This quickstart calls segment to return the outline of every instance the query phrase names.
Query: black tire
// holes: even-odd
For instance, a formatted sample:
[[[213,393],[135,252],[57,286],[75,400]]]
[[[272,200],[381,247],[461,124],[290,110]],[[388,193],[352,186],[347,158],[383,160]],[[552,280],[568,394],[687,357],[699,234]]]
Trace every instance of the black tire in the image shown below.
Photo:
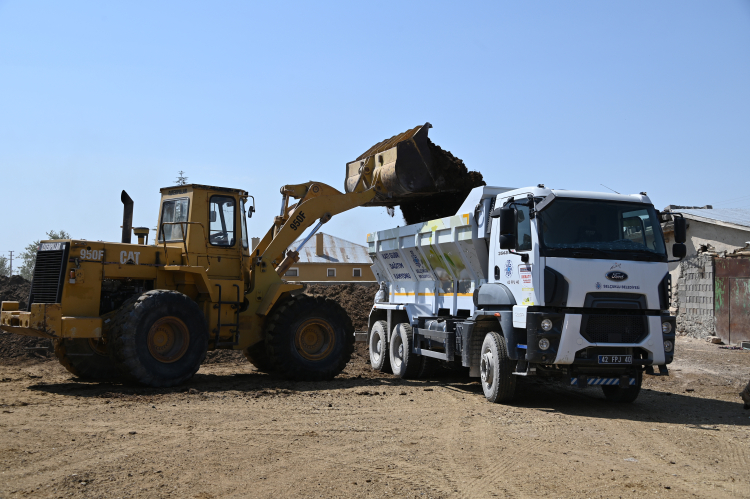
[[[354,330],[351,320],[345,310],[333,300],[305,295],[296,295],[276,306],[271,316],[267,319],[265,331],[265,340],[268,357],[274,371],[286,378],[303,381],[313,381],[330,380],[342,372],[351,358],[354,348]]]
[[[371,367],[373,370],[385,373],[392,373],[389,354],[387,346],[387,340],[388,332],[387,321],[380,320],[374,323],[371,329],[368,343]]]
[[[269,373],[273,371],[273,366],[267,354],[264,340],[257,343],[243,350],[243,354],[248,361],[260,372]]]
[[[488,332],[485,337],[480,352],[480,363],[481,383],[486,399],[494,403],[510,402],[515,394],[516,378],[513,374],[516,362],[509,358],[505,338],[497,332]]]
[[[635,384],[623,389],[618,385],[608,386],[602,385],[601,387],[605,397],[608,401],[620,403],[630,403],[634,402],[640,393],[642,382],[642,372],[638,370],[635,377],[636,381]]]
[[[417,379],[420,373],[423,365],[423,359],[412,352],[413,340],[413,331],[411,326],[407,323],[400,323],[395,326],[391,338],[389,345],[390,364],[394,375],[404,379]]]
[[[140,384],[155,387],[166,387],[178,385],[189,379],[197,372],[207,353],[208,333],[203,313],[197,304],[187,296],[176,291],[164,290],[152,290],[126,301],[116,313],[108,332],[107,343],[110,354],[127,378]]]
[[[418,377],[420,379],[430,379],[434,377],[439,370],[441,366],[439,360],[435,358],[425,356],[421,356],[422,363]]]
[[[74,375],[82,379],[91,380],[109,380],[116,379],[122,375],[109,354],[103,341],[94,338],[90,339],[54,339],[54,352],[61,365]]]

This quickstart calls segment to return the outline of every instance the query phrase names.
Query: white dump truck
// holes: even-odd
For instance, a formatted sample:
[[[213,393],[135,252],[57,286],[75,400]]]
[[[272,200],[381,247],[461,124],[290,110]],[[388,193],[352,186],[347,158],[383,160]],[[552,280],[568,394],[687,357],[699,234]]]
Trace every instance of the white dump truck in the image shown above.
[[[426,377],[441,360],[451,366],[469,368],[469,377],[480,377],[485,397],[493,403],[512,400],[519,377],[533,376],[555,378],[576,386],[600,385],[608,400],[632,403],[639,394],[643,374],[668,374],[667,366],[673,359],[676,321],[669,313],[671,287],[668,270],[668,255],[658,214],[646,194],[630,195],[548,189],[543,185],[518,189],[485,186],[473,189],[455,216],[385,230],[367,236],[375,277],[385,284],[370,313],[367,339],[372,368],[406,378]],[[685,257],[685,219],[675,218],[675,242],[671,254],[678,259]]]

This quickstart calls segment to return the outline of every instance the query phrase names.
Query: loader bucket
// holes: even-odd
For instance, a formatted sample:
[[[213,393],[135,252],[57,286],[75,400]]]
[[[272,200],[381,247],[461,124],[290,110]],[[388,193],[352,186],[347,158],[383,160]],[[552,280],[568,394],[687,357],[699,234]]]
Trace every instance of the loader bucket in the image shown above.
[[[433,126],[426,122],[423,126],[419,126],[374,145],[354,161],[347,164],[347,175],[345,183],[345,192],[352,192],[358,189],[373,188],[377,183],[381,189],[375,199],[366,205],[370,206],[395,206],[444,193],[462,193],[483,184],[481,174],[468,171],[461,160],[437,146],[428,137],[428,130]],[[371,171],[372,185],[367,185],[362,172]]]

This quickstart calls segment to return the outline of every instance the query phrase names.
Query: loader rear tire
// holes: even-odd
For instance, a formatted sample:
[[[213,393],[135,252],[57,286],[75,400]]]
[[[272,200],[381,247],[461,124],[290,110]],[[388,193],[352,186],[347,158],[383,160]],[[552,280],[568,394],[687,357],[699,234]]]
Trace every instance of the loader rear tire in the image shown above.
[[[265,373],[269,373],[273,371],[273,366],[266,352],[265,342],[261,341],[243,350],[243,354],[248,361],[254,366],[257,371]]]
[[[267,321],[265,331],[265,340],[268,357],[275,372],[286,378],[301,381],[313,381],[330,380],[343,371],[350,359],[354,349],[354,330],[351,320],[345,310],[333,300],[305,295],[295,295],[277,305]]]
[[[127,378],[140,384],[155,387],[166,387],[178,385],[189,379],[197,372],[207,353],[208,332],[202,311],[192,299],[180,292],[168,290],[152,290],[126,301],[117,312],[108,331],[107,344],[110,354]]]
[[[373,370],[388,374],[392,373],[387,345],[388,328],[387,321],[381,320],[374,323],[370,333],[370,337],[368,342],[369,346],[369,352],[371,367]]]
[[[418,378],[423,366],[423,358],[412,352],[413,340],[413,330],[410,324],[406,323],[400,323],[395,326],[391,338],[389,345],[390,361],[394,375],[404,379],[414,379]]]
[[[120,377],[120,372],[108,352],[102,340],[92,339],[54,339],[54,352],[62,366],[74,375],[82,379],[91,380],[111,380]]]
[[[486,399],[494,403],[510,402],[515,394],[516,378],[513,374],[516,362],[509,358],[505,338],[497,332],[488,332],[485,337],[480,352],[480,363],[481,383]]]

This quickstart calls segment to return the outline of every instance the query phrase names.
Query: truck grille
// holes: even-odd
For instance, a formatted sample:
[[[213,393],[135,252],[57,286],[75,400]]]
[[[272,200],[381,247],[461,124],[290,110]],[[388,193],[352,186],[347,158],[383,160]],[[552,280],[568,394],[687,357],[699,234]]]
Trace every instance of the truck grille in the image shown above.
[[[635,315],[590,315],[584,317],[581,335],[587,340],[592,343],[637,343],[643,340],[648,333],[648,330],[645,316]]]
[[[60,303],[61,299],[65,266],[65,262],[68,251],[68,247],[67,243],[63,243],[60,250],[42,251],[38,251],[36,259],[30,293],[29,306],[33,303]]]

